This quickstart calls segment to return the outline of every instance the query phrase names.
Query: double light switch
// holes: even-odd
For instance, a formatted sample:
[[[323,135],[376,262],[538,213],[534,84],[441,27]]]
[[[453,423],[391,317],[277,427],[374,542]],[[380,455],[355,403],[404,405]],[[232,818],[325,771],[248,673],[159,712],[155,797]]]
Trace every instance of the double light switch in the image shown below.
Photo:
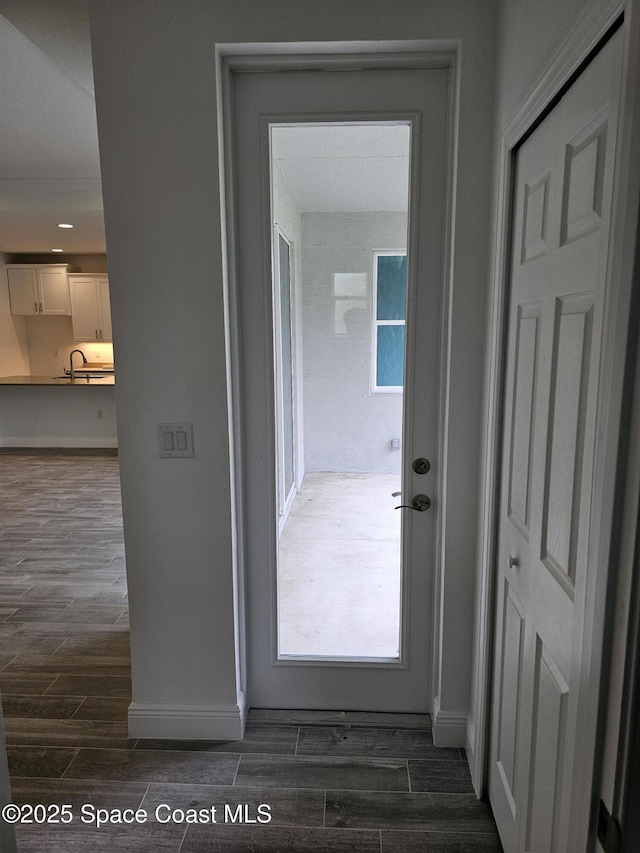
[[[164,423],[159,425],[159,456],[164,458],[177,457],[194,457],[193,434],[193,425],[189,423]]]

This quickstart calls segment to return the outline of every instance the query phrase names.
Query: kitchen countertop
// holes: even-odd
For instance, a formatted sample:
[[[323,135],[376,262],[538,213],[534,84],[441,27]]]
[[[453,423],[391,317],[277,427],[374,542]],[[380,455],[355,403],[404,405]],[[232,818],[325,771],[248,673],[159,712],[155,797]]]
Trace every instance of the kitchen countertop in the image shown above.
[[[72,385],[81,387],[92,386],[113,386],[115,383],[115,376],[111,373],[101,377],[87,379],[83,377],[78,377],[73,381],[67,377],[63,378],[59,377],[23,375],[0,377],[0,385],[7,385],[14,386],[18,385],[31,386],[67,386]]]

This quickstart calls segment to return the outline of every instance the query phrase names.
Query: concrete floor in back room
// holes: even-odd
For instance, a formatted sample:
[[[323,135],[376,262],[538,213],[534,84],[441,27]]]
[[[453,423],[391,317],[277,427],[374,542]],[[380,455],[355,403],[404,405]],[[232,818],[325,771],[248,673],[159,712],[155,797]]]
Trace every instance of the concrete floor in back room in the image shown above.
[[[400,490],[400,476],[388,474],[311,473],[306,475],[295,499],[280,540],[279,567],[279,636],[281,654],[298,654],[396,658],[399,652],[400,586],[400,512],[393,508],[401,502],[391,494]]]
[[[101,853],[186,853],[222,851],[233,853],[328,853],[332,851],[380,853],[497,853],[501,850],[490,808],[474,796],[463,750],[434,748],[428,716],[251,710],[244,741],[228,743],[129,740],[126,719],[131,690],[125,571],[117,457],[107,452],[0,452],[0,688],[4,708],[13,799],[16,803],[69,804],[74,817],[70,824],[17,826],[19,853]],[[143,809],[149,820],[131,825],[82,823],[81,806],[111,809]],[[160,803],[176,809],[217,807],[217,822],[197,825],[167,818],[167,809],[154,812]],[[255,821],[259,804],[268,806],[269,823],[241,823],[219,820],[226,810],[235,819],[238,805]]]

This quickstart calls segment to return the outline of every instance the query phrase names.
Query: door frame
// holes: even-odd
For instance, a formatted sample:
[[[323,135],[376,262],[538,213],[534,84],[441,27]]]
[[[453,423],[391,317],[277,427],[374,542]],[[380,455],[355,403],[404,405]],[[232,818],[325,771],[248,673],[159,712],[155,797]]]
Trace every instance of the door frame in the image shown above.
[[[594,580],[587,591],[584,654],[592,678],[581,686],[579,738],[584,747],[574,761],[574,809],[571,835],[576,851],[587,849],[588,829],[592,826],[591,793],[596,780],[594,764],[603,654],[607,635],[612,631],[612,619],[605,606],[607,588],[615,579],[609,577],[609,556],[613,518],[616,462],[619,440],[623,369],[627,343],[628,307],[630,300],[640,179],[640,171],[629,153],[637,142],[638,109],[634,105],[634,82],[640,71],[640,54],[630,32],[640,13],[640,0],[592,0],[575,26],[510,120],[500,129],[489,302],[488,341],[484,403],[485,430],[481,464],[480,520],[476,596],[475,666],[472,693],[476,698],[476,712],[468,727],[468,748],[473,785],[479,797],[487,791],[495,619],[495,588],[501,466],[502,415],[504,402],[512,201],[516,151],[576,77],[601,44],[621,22],[625,32],[612,215],[606,278],[606,297],[596,425],[598,438],[593,481],[604,487],[593,491],[592,518],[597,519],[590,531],[589,568]]]
[[[278,528],[281,535],[290,511],[301,484],[299,473],[299,437],[298,428],[299,418],[297,389],[300,376],[297,355],[297,301],[295,291],[298,283],[295,273],[295,246],[293,241],[279,222],[274,221],[272,228],[272,280],[275,327],[274,332],[274,354],[276,358],[276,374],[275,379],[276,397],[275,401],[277,422],[276,433],[276,455],[278,467],[277,477],[279,521]],[[282,373],[282,353],[281,288],[279,254],[279,241],[281,237],[288,247],[289,277],[292,377],[292,421],[293,443],[293,484],[287,496],[280,489],[284,487],[284,459],[278,450],[278,441],[282,440],[284,428]]]
[[[437,457],[433,466],[436,473],[435,494],[445,495],[444,468],[442,457],[445,441],[449,387],[448,354],[450,347],[448,318],[453,282],[454,203],[457,151],[457,119],[459,112],[459,42],[453,41],[420,41],[406,42],[338,42],[326,43],[218,44],[216,48],[218,69],[218,103],[221,107],[219,143],[221,154],[221,218],[225,249],[224,276],[226,311],[226,338],[232,468],[233,472],[234,590],[239,686],[244,701],[243,722],[251,702],[247,673],[247,575],[244,485],[246,449],[243,437],[243,413],[241,403],[241,353],[238,262],[239,250],[236,222],[237,204],[234,175],[235,171],[233,111],[233,75],[237,73],[255,73],[288,71],[374,69],[379,70],[447,68],[449,75],[446,156],[446,188],[443,230],[443,250],[438,389],[437,394]],[[442,548],[444,511],[436,512],[432,598],[428,605],[433,620],[430,672],[426,673],[431,699],[438,694],[443,616],[441,575],[443,560]],[[265,269],[271,269],[270,257],[262,261]]]

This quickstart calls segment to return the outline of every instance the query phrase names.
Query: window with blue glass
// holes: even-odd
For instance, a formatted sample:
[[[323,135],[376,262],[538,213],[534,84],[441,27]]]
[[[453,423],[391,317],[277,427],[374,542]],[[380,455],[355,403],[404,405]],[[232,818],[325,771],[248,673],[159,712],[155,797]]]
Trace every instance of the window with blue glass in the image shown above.
[[[406,303],[406,252],[374,252],[374,319],[373,342],[373,391],[386,392],[402,392],[404,380],[404,366]]]

